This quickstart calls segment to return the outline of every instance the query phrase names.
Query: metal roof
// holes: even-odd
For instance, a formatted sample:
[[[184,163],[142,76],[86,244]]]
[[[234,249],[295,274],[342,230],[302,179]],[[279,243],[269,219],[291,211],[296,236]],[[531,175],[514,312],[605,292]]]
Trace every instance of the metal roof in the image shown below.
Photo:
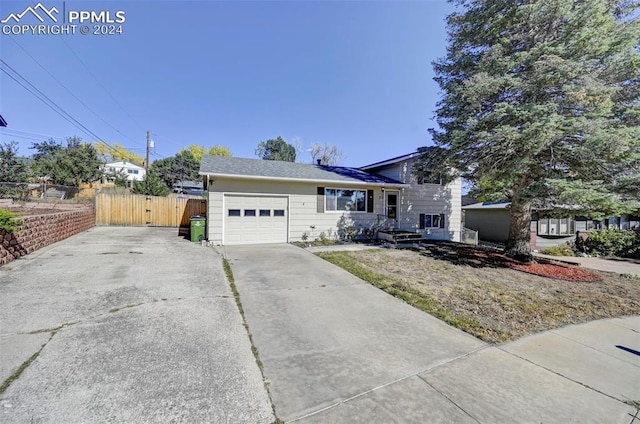
[[[214,177],[229,177],[249,179],[328,183],[345,183],[359,185],[372,185],[402,187],[406,185],[396,180],[382,176],[369,173],[356,168],[319,165],[267,160],[217,156],[203,156],[199,174]]]

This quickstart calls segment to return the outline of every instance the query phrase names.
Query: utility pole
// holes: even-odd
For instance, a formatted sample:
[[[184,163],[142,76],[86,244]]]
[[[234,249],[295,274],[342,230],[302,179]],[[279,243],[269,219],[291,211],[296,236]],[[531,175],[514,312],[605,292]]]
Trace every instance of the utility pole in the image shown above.
[[[146,134],[146,151],[145,168],[145,172],[148,172],[149,164],[149,156],[151,144],[150,131],[147,131]]]

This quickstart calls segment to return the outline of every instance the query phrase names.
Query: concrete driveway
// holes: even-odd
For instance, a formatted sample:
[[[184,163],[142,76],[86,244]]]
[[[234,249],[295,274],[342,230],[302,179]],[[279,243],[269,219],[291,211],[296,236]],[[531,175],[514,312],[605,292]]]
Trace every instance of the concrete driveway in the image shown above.
[[[609,320],[535,335],[504,346],[490,346],[390,296],[306,251],[290,245],[228,246],[223,252],[231,263],[249,327],[263,364],[277,416],[286,422],[313,423],[599,423],[640,424],[638,409],[625,402],[640,401],[640,356],[617,348],[617,344],[640,351],[640,318]]]
[[[7,423],[171,423],[201,422],[224,423],[270,423],[274,421],[273,411],[236,304],[222,270],[220,257],[214,250],[178,237],[176,229],[98,227],[43,249],[0,268],[0,382],[6,390],[0,397],[0,422]],[[6,387],[21,366],[25,370]]]

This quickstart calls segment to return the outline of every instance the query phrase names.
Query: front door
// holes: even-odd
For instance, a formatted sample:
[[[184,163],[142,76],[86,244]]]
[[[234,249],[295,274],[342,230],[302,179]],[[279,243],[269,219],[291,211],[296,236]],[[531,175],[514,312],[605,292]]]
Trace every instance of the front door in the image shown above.
[[[395,227],[397,223],[398,217],[398,192],[386,192],[386,217],[388,221],[393,224],[393,227]]]

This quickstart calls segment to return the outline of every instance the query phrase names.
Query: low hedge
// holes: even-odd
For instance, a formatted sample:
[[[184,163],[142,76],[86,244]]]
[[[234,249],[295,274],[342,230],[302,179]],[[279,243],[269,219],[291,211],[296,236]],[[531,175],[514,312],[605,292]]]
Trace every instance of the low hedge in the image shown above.
[[[596,253],[605,256],[613,256],[629,258],[640,258],[640,230],[629,230],[605,229],[598,231],[590,232],[584,244],[589,253]]]

